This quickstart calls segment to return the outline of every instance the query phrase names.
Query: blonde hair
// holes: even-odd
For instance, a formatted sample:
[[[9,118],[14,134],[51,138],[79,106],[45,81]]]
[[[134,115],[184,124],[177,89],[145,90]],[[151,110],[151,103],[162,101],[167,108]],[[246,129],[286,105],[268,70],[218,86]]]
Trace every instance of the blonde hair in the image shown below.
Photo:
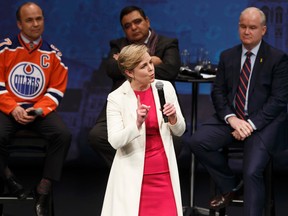
[[[121,71],[129,81],[130,79],[125,73],[126,70],[131,71],[138,66],[140,62],[141,62],[144,55],[148,52],[148,48],[144,45],[130,44],[132,45],[125,46],[121,51],[118,58],[118,66]]]

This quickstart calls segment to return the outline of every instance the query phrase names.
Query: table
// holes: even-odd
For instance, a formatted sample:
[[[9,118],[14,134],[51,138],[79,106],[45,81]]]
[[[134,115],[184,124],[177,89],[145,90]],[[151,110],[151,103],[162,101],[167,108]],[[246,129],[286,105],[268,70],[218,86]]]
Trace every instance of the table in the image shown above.
[[[216,78],[210,78],[206,79],[189,76],[179,74],[175,81],[178,82],[192,83],[192,91],[191,98],[192,96],[191,109],[191,135],[196,131],[197,127],[197,112],[199,88],[199,84],[204,83],[213,83],[215,79]]]
[[[183,82],[187,83],[187,82],[192,84],[192,91],[191,98],[192,96],[191,105],[191,135],[196,131],[197,127],[197,118],[198,100],[199,88],[199,84],[204,83],[213,83],[215,79],[216,78],[211,78],[205,79],[198,77],[196,77],[184,75],[179,74],[175,81],[178,82]],[[194,205],[194,181],[195,163],[195,159],[193,154],[192,153],[191,162],[191,180],[190,184],[191,184],[190,202],[190,206],[193,212],[199,214],[205,215],[209,215],[209,209],[198,207]]]

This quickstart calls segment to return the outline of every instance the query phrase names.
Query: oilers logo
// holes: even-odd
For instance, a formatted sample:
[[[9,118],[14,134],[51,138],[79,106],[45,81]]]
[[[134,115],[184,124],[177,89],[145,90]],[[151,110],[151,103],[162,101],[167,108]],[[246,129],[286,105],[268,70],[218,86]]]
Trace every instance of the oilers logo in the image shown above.
[[[44,73],[41,68],[37,65],[29,62],[21,62],[14,67],[10,73],[8,81],[10,88],[14,94],[21,98],[26,99],[33,99],[39,95],[42,91],[45,83],[45,78]]]

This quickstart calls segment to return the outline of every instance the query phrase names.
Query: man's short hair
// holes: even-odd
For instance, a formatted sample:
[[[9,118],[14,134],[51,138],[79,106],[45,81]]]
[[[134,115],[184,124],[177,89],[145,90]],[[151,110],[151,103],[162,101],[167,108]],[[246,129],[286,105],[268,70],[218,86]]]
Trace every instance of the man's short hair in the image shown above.
[[[122,20],[124,16],[134,11],[138,11],[143,18],[146,19],[146,16],[144,11],[142,11],[144,10],[136,6],[131,5],[133,6],[128,6],[122,9],[120,13],[120,22],[122,26]]]
[[[16,19],[17,21],[21,21],[21,17],[20,13],[23,6],[27,5],[31,5],[32,4],[36,5],[42,10],[42,14],[44,17],[44,13],[42,9],[37,3],[31,2],[25,2],[19,6],[16,11]]]

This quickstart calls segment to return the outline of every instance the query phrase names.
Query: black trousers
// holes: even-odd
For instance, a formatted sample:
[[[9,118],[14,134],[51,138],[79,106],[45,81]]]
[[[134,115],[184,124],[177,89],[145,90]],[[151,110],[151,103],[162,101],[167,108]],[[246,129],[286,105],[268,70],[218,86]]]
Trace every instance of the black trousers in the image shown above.
[[[72,137],[71,133],[64,123],[60,117],[56,112],[52,112],[45,117],[37,117],[34,122],[30,123],[27,125],[22,125],[15,121],[13,117],[7,115],[1,112],[0,113],[0,171],[3,175],[4,170],[8,165],[9,152],[7,150],[7,145],[9,145],[10,138],[14,136],[12,135],[19,130],[23,129],[27,129],[32,130],[40,134],[41,136],[49,141],[49,145],[47,149],[47,154],[44,165],[43,172],[43,177],[52,180],[59,181],[62,173],[63,166],[68,150],[70,146]]]

